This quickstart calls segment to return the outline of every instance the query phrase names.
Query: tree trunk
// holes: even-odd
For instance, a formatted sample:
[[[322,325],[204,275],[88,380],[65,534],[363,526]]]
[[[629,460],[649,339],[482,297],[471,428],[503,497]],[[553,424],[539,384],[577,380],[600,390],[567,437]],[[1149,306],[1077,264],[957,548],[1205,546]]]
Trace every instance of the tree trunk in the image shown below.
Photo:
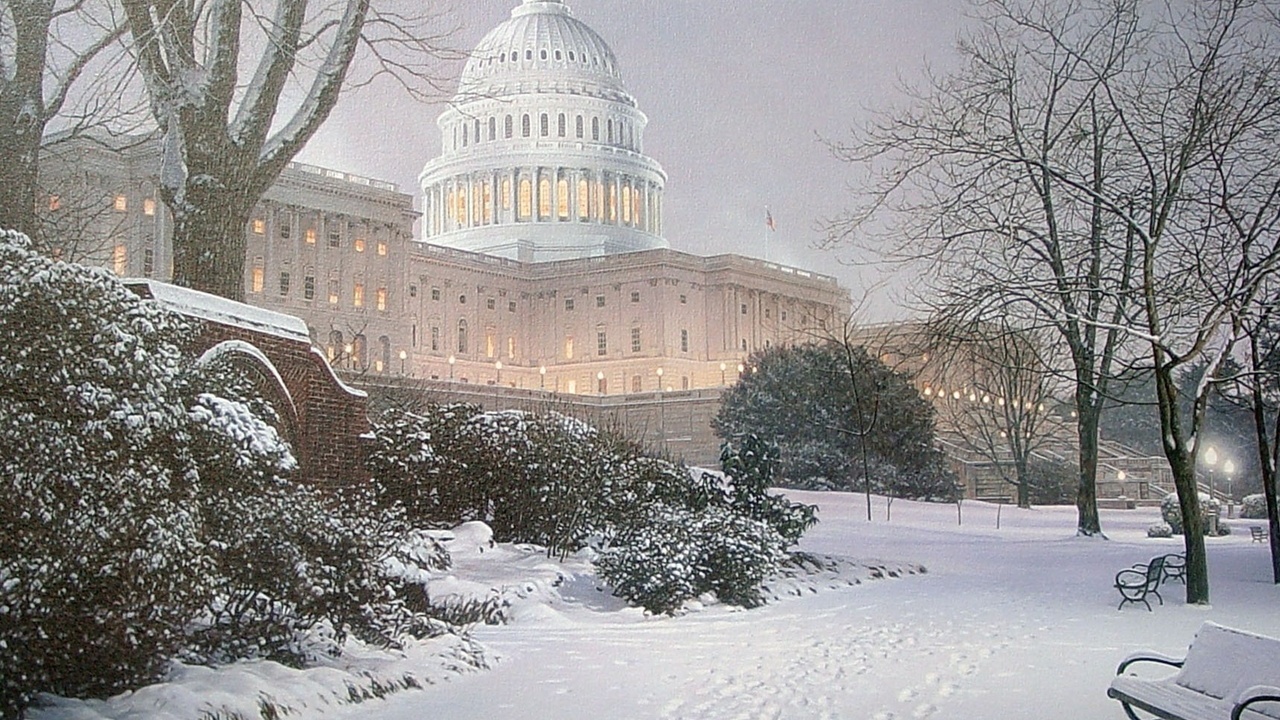
[[[1200,510],[1199,494],[1195,476],[1196,469],[1195,449],[1182,439],[1185,435],[1181,428],[1182,420],[1179,413],[1177,385],[1172,366],[1165,363],[1163,352],[1158,349],[1153,353],[1157,395],[1157,404],[1161,419],[1162,445],[1173,475],[1183,523],[1184,545],[1186,557],[1186,603],[1207,605],[1210,599],[1203,521]],[[1192,423],[1193,430],[1201,426],[1193,416]],[[1192,437],[1198,439],[1198,434],[1193,432]]]
[[[1079,479],[1076,502],[1078,514],[1077,534],[1081,536],[1105,536],[1102,532],[1098,511],[1096,481],[1098,462],[1100,414],[1100,403],[1077,402],[1077,430],[1079,449]],[[1087,392],[1083,387],[1076,393]]]
[[[39,229],[35,208],[37,200],[36,189],[38,170],[38,158],[42,126],[10,134],[0,144],[0,167],[3,171],[0,187],[0,227],[17,230],[34,239],[38,239]]]
[[[173,234],[174,283],[186,287],[242,302],[245,298],[245,285],[244,272],[246,256],[245,228],[250,211],[221,207],[203,207],[196,206],[181,215],[175,215]]]
[[[1031,508],[1027,458],[1024,456],[1019,458],[1016,465],[1017,481],[1016,485],[1017,493],[1016,501],[1019,508],[1027,509]]]
[[[7,2],[11,15],[4,43],[14,55],[6,60],[6,77],[0,79],[0,126],[4,131],[0,141],[0,226],[18,230],[35,239],[39,230],[35,205],[39,152],[48,116],[44,100],[44,83],[52,3],[36,2]]]

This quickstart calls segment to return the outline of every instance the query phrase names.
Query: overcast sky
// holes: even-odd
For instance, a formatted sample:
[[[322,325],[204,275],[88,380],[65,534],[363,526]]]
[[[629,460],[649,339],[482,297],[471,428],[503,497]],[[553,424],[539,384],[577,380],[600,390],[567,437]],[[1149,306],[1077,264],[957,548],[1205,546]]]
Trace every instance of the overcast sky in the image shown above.
[[[697,254],[742,253],[837,276],[857,297],[870,278],[868,271],[841,264],[851,257],[812,249],[823,220],[838,213],[857,190],[852,173],[832,157],[819,138],[841,139],[872,110],[892,108],[900,78],[917,79],[928,65],[944,67],[951,63],[962,2],[943,0],[569,0],[575,15],[599,32],[617,53],[626,85],[650,120],[645,136],[645,152],[659,161],[669,175],[666,191],[666,236],[674,249]],[[426,105],[385,89],[360,91],[347,96],[300,160],[396,182],[404,192],[417,196],[417,174],[440,147],[436,119],[444,104]],[[449,23],[459,28],[451,43],[468,49],[508,16],[519,0],[451,0]],[[894,299],[902,293],[890,287],[879,293],[871,320],[903,316]],[[765,241],[765,206],[770,207],[779,229]]]

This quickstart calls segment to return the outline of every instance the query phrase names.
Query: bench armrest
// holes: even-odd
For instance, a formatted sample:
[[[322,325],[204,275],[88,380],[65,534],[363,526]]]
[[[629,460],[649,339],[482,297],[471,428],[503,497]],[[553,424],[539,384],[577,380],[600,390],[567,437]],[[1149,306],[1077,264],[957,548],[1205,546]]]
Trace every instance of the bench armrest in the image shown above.
[[[1280,688],[1272,686],[1260,685],[1249,688],[1241,693],[1231,715],[1231,720],[1239,720],[1249,705],[1258,702],[1280,702]]]
[[[1118,667],[1116,673],[1118,675],[1122,674],[1130,665],[1140,662],[1151,662],[1177,668],[1181,668],[1185,662],[1185,658],[1178,658],[1157,653],[1147,652],[1143,652],[1130,655],[1123,660]]]

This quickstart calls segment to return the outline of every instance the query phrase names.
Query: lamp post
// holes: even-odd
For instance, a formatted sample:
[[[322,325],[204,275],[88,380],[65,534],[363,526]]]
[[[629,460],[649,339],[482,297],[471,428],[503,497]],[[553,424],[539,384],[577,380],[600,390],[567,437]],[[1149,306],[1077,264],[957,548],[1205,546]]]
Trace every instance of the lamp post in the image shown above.
[[[353,349],[353,345],[349,343],[344,345],[344,354],[347,359],[347,366],[349,370],[354,366]]]
[[[1228,517],[1233,517],[1234,513],[1234,499],[1233,476],[1235,469],[1234,462],[1230,459],[1226,459],[1223,465],[1223,471],[1226,476],[1228,487]]]
[[[597,382],[597,390],[599,395],[604,395],[604,380],[605,376],[603,371],[598,371],[596,376]]]
[[[656,371],[656,373],[658,380],[658,391],[662,393],[663,387],[662,383],[663,381],[663,376],[664,372],[663,368],[659,367]]]
[[[454,378],[454,369],[456,361],[456,356],[450,355],[447,360],[449,367],[449,378],[451,382]]]
[[[540,379],[540,389],[545,391],[545,378],[547,371],[546,365],[542,365],[539,369]]]
[[[725,386],[725,373],[727,368],[726,363],[722,362],[719,365],[721,376],[721,387]]]
[[[496,372],[495,385],[501,386],[501,375],[502,365],[501,361],[495,361],[495,368]]]
[[[401,376],[405,375],[405,370],[406,362],[408,355],[407,351],[401,350],[399,353],[399,358],[401,362]]]
[[[1204,454],[1203,459],[1207,468],[1207,472],[1209,481],[1209,491],[1210,497],[1214,497],[1215,493],[1214,488],[1213,471],[1218,459],[1217,451],[1210,445]]]

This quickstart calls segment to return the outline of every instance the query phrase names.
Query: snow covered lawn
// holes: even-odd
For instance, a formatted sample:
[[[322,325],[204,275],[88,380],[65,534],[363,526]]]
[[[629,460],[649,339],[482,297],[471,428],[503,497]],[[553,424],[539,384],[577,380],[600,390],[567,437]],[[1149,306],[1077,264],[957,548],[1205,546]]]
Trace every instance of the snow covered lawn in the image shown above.
[[[1066,720],[1124,718],[1119,705],[1105,696],[1117,662],[1135,649],[1151,649],[1180,656],[1205,619],[1280,638],[1280,590],[1270,584],[1268,549],[1249,540],[1248,521],[1231,521],[1233,536],[1208,539],[1213,608],[1185,607],[1181,584],[1170,587],[1153,613],[1132,605],[1119,612],[1112,578],[1118,569],[1182,547],[1179,540],[1146,539],[1146,528],[1158,520],[1158,510],[1103,511],[1109,542],[1074,537],[1074,508],[1003,509],[998,531],[995,507],[965,502],[963,526],[957,526],[955,506],[894,502],[892,523],[885,523],[883,502],[876,499],[874,522],[866,522],[864,499],[853,495],[792,492],[793,499],[820,505],[821,522],[801,543],[805,550],[865,560],[885,558],[891,568],[918,561],[929,573],[830,589],[747,612],[716,605],[678,618],[647,617],[596,591],[587,577],[566,581],[555,601],[518,613],[513,626],[479,628],[476,637],[502,659],[491,670],[338,711],[339,718],[554,718],[962,718],[968,720],[1025,717]]]

